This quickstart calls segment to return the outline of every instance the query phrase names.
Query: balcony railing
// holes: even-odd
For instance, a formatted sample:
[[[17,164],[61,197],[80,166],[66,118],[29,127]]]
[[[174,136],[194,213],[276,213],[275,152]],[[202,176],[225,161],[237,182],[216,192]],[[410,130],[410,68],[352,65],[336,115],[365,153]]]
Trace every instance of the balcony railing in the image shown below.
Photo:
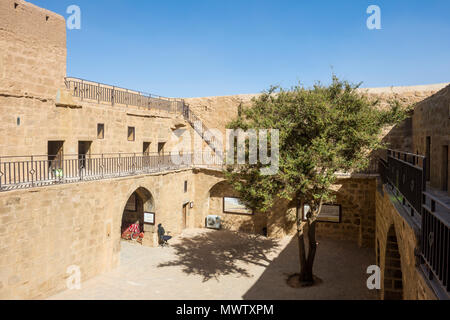
[[[424,192],[423,197],[422,222],[421,256],[428,272],[429,279],[438,281],[447,293],[447,299],[450,299],[450,214],[450,206],[440,200],[431,194]]]
[[[169,171],[194,167],[208,167],[221,168],[222,159],[214,155],[208,154],[208,158],[202,153],[190,153],[174,157],[169,154],[121,154],[80,155],[32,156],[0,157],[0,191],[6,191],[59,184],[114,178]],[[203,159],[209,159],[204,165]]]
[[[174,113],[182,113],[183,111],[184,102],[182,99],[168,98],[157,95],[126,89],[110,85],[99,83],[77,78],[67,77],[65,81],[66,88],[70,91],[73,96],[78,98],[83,101],[86,100],[94,102],[111,104],[112,106],[116,105],[120,105],[142,107],[150,109],[161,110]]]
[[[388,150],[387,153],[387,160],[380,159],[379,165],[379,169],[382,181],[389,184],[402,203],[408,207],[409,207],[411,216],[420,215],[422,210],[422,194],[425,190],[426,183],[425,176],[427,161],[425,157],[400,151]]]
[[[450,299],[450,283],[449,279],[450,273],[450,206],[430,192],[426,192],[426,173],[427,159],[422,156],[414,154],[390,150],[387,151],[387,160],[380,159],[379,166],[380,175],[383,183],[390,186],[393,192],[404,206],[408,207],[411,215],[418,224],[421,229],[421,250],[420,255],[422,263],[425,267],[427,275],[430,280],[436,280],[439,285],[439,291],[443,293],[443,298]],[[420,214],[420,220],[417,219]]]
[[[220,151],[220,146],[217,139],[215,135],[213,135],[209,129],[197,115],[191,111],[188,105],[183,105],[183,117],[203,139],[210,147],[213,150],[217,153],[219,157],[224,155],[224,153]]]

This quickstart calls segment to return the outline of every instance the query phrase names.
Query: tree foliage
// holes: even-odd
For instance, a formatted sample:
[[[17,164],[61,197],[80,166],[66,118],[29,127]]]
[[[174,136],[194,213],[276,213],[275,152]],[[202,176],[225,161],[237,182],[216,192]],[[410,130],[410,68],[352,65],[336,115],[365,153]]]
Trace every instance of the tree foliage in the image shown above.
[[[265,176],[260,173],[261,164],[239,166],[239,169],[229,167],[226,176],[247,206],[258,211],[264,212],[269,210],[279,197],[289,200],[298,199],[313,209],[318,209],[321,203],[332,200],[330,188],[336,178],[336,172],[350,172],[365,169],[368,165],[370,152],[383,147],[380,138],[381,129],[385,126],[395,124],[406,118],[408,110],[395,101],[390,104],[390,108],[383,110],[378,107],[379,101],[373,102],[357,90],[360,85],[353,85],[346,81],[342,81],[333,76],[331,85],[327,86],[317,84],[310,89],[299,86],[286,90],[274,86],[253,100],[250,107],[240,109],[239,116],[226,126],[231,129],[279,129],[279,171],[276,175]]]

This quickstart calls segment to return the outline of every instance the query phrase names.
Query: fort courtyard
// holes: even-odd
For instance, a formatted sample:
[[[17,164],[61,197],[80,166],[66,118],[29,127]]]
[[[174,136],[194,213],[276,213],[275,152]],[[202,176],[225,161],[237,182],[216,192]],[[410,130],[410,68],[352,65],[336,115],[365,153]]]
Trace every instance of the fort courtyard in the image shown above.
[[[0,0],[0,299],[42,299],[235,300],[306,300],[313,299],[378,300],[448,300],[450,296],[450,150],[450,83],[370,88],[318,87],[267,93],[189,98],[170,98],[67,74],[67,22],[63,16],[21,0]],[[374,150],[362,145],[367,166],[347,168],[348,162],[335,160],[336,153],[326,157],[328,165],[342,165],[325,179],[310,179],[302,188],[324,181],[333,181],[325,188],[314,188],[329,197],[314,206],[317,196],[308,194],[312,202],[304,202],[297,192],[290,198],[277,197],[266,210],[244,204],[244,196],[256,196],[267,184],[247,183],[247,194],[235,186],[253,175],[243,171],[234,181],[229,175],[242,164],[224,165],[225,154],[233,159],[235,136],[227,137],[227,130],[249,108],[263,104],[273,106],[297,93],[296,103],[303,103],[319,92],[332,92],[325,97],[333,96],[334,89],[342,94],[332,102],[357,99],[353,107],[370,106],[365,119],[390,108],[396,101],[403,117],[391,125],[384,125],[377,136],[383,148]],[[315,120],[324,132],[338,130],[349,123],[355,139],[370,135],[363,130],[383,118],[375,118],[362,129],[351,110],[325,125],[320,122],[335,111],[327,101],[308,108],[297,108],[288,115],[294,117],[311,110],[292,127],[299,133]],[[270,170],[281,162],[292,175],[276,181],[275,186],[291,183],[299,185],[310,176],[329,169],[310,154],[315,148],[303,147],[301,157],[290,157],[288,165],[275,156],[277,149],[277,131],[270,131]],[[323,154],[338,145],[340,134],[320,140],[308,132],[287,147],[318,140]],[[316,258],[301,259],[303,237],[309,241],[308,253],[317,252]],[[283,109],[269,112],[275,125],[283,124]],[[234,143],[225,151],[217,143],[225,137]],[[299,269],[307,264],[311,265],[310,280]],[[355,144],[341,153],[351,159]],[[312,286],[294,286],[292,280],[294,276],[303,277],[298,283]],[[377,286],[371,287],[368,280],[374,271]],[[244,138],[242,145],[245,152],[247,143],[258,141]],[[312,221],[314,226],[309,225],[307,235],[303,228]],[[306,164],[298,162],[304,158],[312,161]],[[268,198],[263,195],[259,199],[262,204]]]
[[[273,240],[264,237],[228,231],[214,231],[202,229],[188,229],[174,239],[170,247],[147,248],[131,242],[122,242],[121,261],[120,266],[116,269],[85,282],[80,290],[70,290],[62,292],[49,298],[59,300],[63,299],[126,300],[193,300],[256,300],[323,299],[356,300],[377,299],[376,293],[367,289],[367,266],[374,264],[372,251],[367,248],[362,249],[350,241],[334,241],[327,239],[319,239],[320,255],[317,262],[316,273],[324,280],[319,286],[304,290],[289,287],[286,282],[289,275],[297,271],[298,261],[296,239],[291,237]]]

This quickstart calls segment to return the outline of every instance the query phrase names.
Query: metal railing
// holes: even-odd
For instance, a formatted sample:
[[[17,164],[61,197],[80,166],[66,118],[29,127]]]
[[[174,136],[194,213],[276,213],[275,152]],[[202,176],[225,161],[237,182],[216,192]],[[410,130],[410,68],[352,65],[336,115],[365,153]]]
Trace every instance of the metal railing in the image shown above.
[[[447,299],[450,299],[450,214],[450,206],[446,204],[427,192],[423,192],[422,224],[421,253],[422,261],[425,265],[428,272],[428,276],[430,280],[436,279],[441,285],[447,293]]]
[[[388,165],[387,161],[381,158],[379,159],[378,168],[378,172],[379,172],[382,183],[384,184],[388,183],[387,175],[388,171]]]
[[[218,156],[223,156],[224,152],[221,149],[216,137],[213,135],[209,129],[197,115],[195,115],[187,105],[183,105],[183,116],[184,118],[202,138],[209,146],[214,152],[217,152]]]
[[[410,208],[410,212],[411,216],[420,215],[422,210],[422,194],[425,190],[426,186],[426,181],[425,174],[427,162],[426,158],[420,155],[413,154],[399,151],[389,150],[387,152],[387,161],[383,159],[379,159],[379,169],[382,181],[389,184],[402,203]]]
[[[185,168],[202,167],[222,168],[222,159],[215,155],[199,153],[190,153],[174,157],[170,154],[145,154],[121,153],[117,154],[80,155],[32,156],[0,157],[0,192],[28,188],[75,182],[97,180],[177,170]],[[207,163],[202,161],[208,159]]]
[[[172,98],[168,98],[157,95],[131,90],[114,86],[72,77],[66,77],[65,82],[66,88],[70,91],[73,96],[78,98],[83,101],[86,100],[101,103],[107,103],[113,105],[120,105],[142,107],[150,109],[164,110],[164,111],[181,114],[183,111],[184,102],[182,99]]]
[[[366,169],[356,171],[355,173],[360,174],[365,174],[370,175],[379,174],[379,168],[377,158],[373,157],[374,158],[371,158],[369,163]]]
[[[380,174],[383,184],[388,184],[401,203],[410,208],[410,213],[413,217],[420,215],[421,219],[419,220],[418,225],[421,230],[420,247],[420,255],[422,264],[425,268],[428,278],[431,280],[435,279],[446,294],[448,300],[450,297],[450,283],[449,279],[450,273],[450,206],[443,201],[439,200],[437,196],[426,191],[426,174],[427,158],[420,155],[397,151],[388,150],[387,155],[387,160],[379,159],[379,168]]]

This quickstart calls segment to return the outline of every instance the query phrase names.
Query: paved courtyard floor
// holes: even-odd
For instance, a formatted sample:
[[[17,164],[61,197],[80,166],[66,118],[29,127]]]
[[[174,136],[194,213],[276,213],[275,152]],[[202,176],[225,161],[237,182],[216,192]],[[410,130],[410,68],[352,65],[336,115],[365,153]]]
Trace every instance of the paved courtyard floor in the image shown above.
[[[273,240],[263,237],[227,231],[217,231],[201,229],[186,230],[182,235],[170,240],[171,247],[146,248],[134,243],[122,242],[121,255],[121,265],[112,271],[84,282],[81,289],[61,292],[49,299],[73,300],[84,299],[161,299],[190,300],[231,299],[376,299],[378,294],[366,288],[367,275],[366,270],[368,266],[374,264],[373,249],[361,249],[353,242],[320,239],[315,264],[315,274],[324,281],[316,287],[295,289],[288,286],[285,281],[289,275],[297,272],[299,264],[296,238],[289,237],[279,240]]]

